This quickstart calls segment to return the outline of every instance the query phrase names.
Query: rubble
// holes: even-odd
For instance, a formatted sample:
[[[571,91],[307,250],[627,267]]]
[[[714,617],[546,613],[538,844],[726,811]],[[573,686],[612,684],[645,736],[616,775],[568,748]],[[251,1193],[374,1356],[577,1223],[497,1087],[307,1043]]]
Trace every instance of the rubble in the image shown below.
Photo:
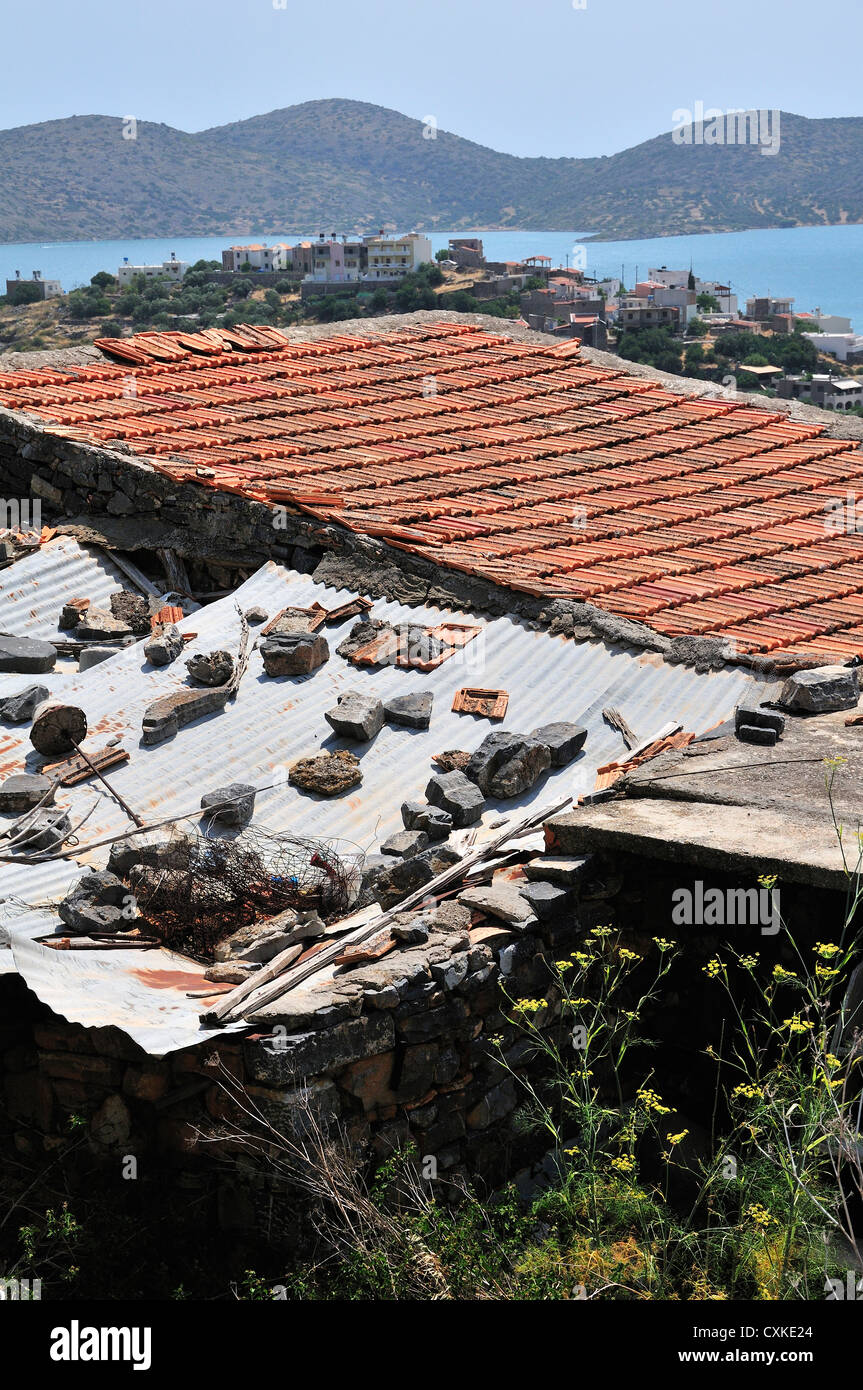
[[[53,669],[57,659],[57,650],[52,644],[32,638],[0,635],[0,673],[42,674]]]
[[[565,908],[570,899],[570,893],[565,887],[543,879],[535,879],[519,885],[518,891],[528,904],[530,909],[540,921],[547,921]]]
[[[235,663],[232,654],[222,649],[206,653],[198,653],[187,659],[185,664],[191,678],[199,684],[210,687],[220,687],[229,682],[235,674]]]
[[[359,762],[353,754],[346,750],[341,750],[331,753],[324,753],[299,760],[290,767],[289,782],[304,791],[328,797],[340,795],[362,782],[362,774]]]
[[[251,625],[257,625],[268,622],[268,614],[266,609],[259,605],[252,605],[243,612],[247,622]]]
[[[256,792],[255,786],[236,782],[218,788],[211,792],[205,793],[201,798],[201,810],[206,818],[224,825],[235,826],[245,826],[251,821],[254,811]]]
[[[418,729],[429,728],[433,703],[433,693],[429,691],[421,691],[396,697],[384,702],[384,713],[387,722]]]
[[[260,921],[243,928],[222,940],[215,947],[214,953],[216,962],[238,962],[266,964],[290,946],[295,948],[296,958],[302,953],[303,947],[297,939],[297,913],[287,912],[270,922]]]
[[[779,704],[787,709],[813,713],[821,713],[857,707],[859,696],[858,668],[834,665],[798,671],[785,680],[779,698]]]
[[[384,721],[384,706],[380,700],[354,690],[349,690],[339,696],[336,706],[325,712],[324,717],[339,736],[367,742],[379,733]]]
[[[35,812],[26,829],[26,843],[18,841],[14,846],[17,852],[29,854],[51,851],[61,845],[65,836],[71,829],[71,820],[65,812],[57,811],[40,810]]]
[[[480,819],[485,805],[485,800],[479,788],[460,771],[432,775],[427,785],[425,794],[429,802],[450,814],[455,828],[462,828],[475,823]]]
[[[430,882],[447,868],[459,862],[460,856],[448,846],[439,844],[406,859],[400,859],[387,856],[388,863],[374,874],[370,887],[373,897],[386,910],[395,906],[411,893]]]
[[[179,656],[184,646],[183,637],[175,624],[167,624],[158,632],[154,633],[144,645],[144,653],[148,661],[154,666],[161,667],[168,665]]]
[[[27,687],[15,695],[4,697],[0,702],[0,719],[12,723],[24,723],[30,720],[39,704],[48,698],[49,692],[46,687],[34,684]]]
[[[452,749],[432,756],[432,760],[441,772],[447,772],[455,770],[465,772],[471,760],[472,754],[464,750]]]
[[[777,743],[779,736],[775,728],[770,728],[758,725],[741,724],[736,730],[736,736],[739,741],[764,746],[772,746]]]
[[[330,653],[327,639],[319,634],[301,631],[293,633],[272,634],[263,641],[260,648],[266,674],[271,677],[308,675],[328,661]]]

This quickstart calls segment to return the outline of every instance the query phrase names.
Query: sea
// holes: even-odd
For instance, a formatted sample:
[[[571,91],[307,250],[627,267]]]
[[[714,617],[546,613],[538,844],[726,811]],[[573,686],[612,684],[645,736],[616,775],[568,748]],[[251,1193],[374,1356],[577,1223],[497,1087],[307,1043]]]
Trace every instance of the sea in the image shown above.
[[[519,260],[532,255],[549,255],[554,266],[577,265],[594,277],[619,276],[628,288],[650,268],[691,269],[702,279],[727,283],[738,296],[741,312],[749,295],[793,296],[797,312],[818,310],[851,318],[853,330],[863,333],[863,224],[692,235],[624,241],[592,241],[590,231],[554,232],[525,230],[428,232],[435,250],[445,247],[450,236],[480,235],[489,260]],[[233,243],[291,241],[316,237],[316,231],[264,235],[226,231],[220,236],[8,244],[0,244],[0,284],[19,270],[25,279],[38,269],[45,279],[59,279],[66,291],[87,283],[98,270],[116,271],[126,257],[131,264],[155,264],[175,253],[179,260],[220,259],[221,250]]]

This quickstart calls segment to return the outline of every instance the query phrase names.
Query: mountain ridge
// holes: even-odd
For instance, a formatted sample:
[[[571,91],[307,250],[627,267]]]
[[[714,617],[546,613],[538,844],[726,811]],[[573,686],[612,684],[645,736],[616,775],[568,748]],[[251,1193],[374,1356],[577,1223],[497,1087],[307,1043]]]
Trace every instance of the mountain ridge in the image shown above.
[[[431,134],[421,121],[370,103],[325,97],[190,134],[158,122],[138,121],[135,139],[124,138],[125,118],[90,114],[57,119],[0,132],[0,240],[7,242],[185,235],[267,235],[318,228],[341,231],[393,228],[581,230],[616,239],[787,226],[863,223],[863,117],[808,118],[781,112],[779,153],[768,158],[752,145],[676,145],[669,131],[614,155],[579,158],[509,155],[440,129]]]

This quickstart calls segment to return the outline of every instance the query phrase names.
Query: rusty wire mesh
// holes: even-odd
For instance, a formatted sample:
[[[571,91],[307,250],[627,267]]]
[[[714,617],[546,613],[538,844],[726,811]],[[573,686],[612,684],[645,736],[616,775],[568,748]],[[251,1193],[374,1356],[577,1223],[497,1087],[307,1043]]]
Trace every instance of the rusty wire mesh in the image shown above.
[[[325,841],[278,835],[249,827],[236,840],[193,835],[179,842],[168,866],[135,868],[129,877],[140,915],[138,925],[172,948],[202,960],[211,961],[216,944],[240,928],[289,910],[316,910],[324,920],[345,913],[350,902],[353,871]]]

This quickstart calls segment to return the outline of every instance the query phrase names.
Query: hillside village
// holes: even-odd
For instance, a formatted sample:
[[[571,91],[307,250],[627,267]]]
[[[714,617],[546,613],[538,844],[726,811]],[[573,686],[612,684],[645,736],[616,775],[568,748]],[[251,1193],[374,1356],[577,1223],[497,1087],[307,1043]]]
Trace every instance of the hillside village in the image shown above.
[[[400,236],[384,233],[352,238],[331,233],[297,242],[256,242],[225,247],[221,260],[190,265],[177,259],[100,271],[87,287],[64,294],[60,283],[38,273],[9,280],[0,303],[0,350],[21,352],[90,343],[101,337],[121,337],[145,328],[186,331],[201,327],[230,327],[246,322],[283,326],[336,322],[359,316],[373,318],[431,308],[489,314],[673,373],[784,399],[800,399],[826,409],[863,413],[863,336],[853,333],[850,318],[817,310],[795,310],[793,297],[751,296],[742,308],[731,286],[698,277],[691,269],[652,268],[628,290],[617,277],[597,281],[575,266],[553,267],[549,256],[536,255],[522,262],[487,260],[480,236],[451,238],[447,248],[433,256],[430,238],[416,232]]]

